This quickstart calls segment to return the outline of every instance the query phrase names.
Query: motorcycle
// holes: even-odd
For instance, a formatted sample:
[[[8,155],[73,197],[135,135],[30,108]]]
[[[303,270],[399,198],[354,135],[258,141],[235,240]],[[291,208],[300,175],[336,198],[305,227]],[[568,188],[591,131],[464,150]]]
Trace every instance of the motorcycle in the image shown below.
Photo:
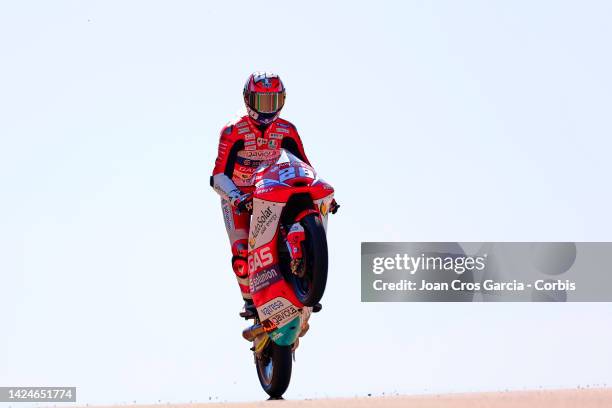
[[[254,190],[252,194],[252,211],[248,243],[248,266],[252,298],[257,311],[254,324],[243,331],[243,337],[253,343],[252,349],[259,380],[265,392],[273,399],[281,398],[289,385],[295,351],[300,339],[309,328],[308,321],[312,312],[317,312],[326,286],[328,267],[328,252],[326,236],[328,213],[336,213],[338,206],[333,198],[334,188],[318,177],[312,167],[284,149],[280,149],[278,157],[261,164],[254,174]]]

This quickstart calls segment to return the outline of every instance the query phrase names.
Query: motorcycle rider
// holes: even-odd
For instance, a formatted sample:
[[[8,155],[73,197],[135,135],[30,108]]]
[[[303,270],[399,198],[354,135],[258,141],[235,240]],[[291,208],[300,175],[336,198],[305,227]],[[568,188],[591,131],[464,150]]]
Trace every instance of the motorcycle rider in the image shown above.
[[[278,117],[284,105],[286,94],[283,83],[278,75],[268,72],[255,72],[248,77],[243,90],[243,96],[248,114],[238,118],[222,128],[218,149],[218,153],[210,181],[213,188],[220,195],[223,218],[230,242],[232,254],[232,268],[236,276],[245,305],[244,311],[240,315],[246,318],[254,317],[256,312],[249,289],[247,255],[250,214],[252,207],[251,193],[254,189],[252,177],[259,165],[268,161],[275,161],[279,149],[284,148],[306,163],[310,164],[295,126],[290,122]]]

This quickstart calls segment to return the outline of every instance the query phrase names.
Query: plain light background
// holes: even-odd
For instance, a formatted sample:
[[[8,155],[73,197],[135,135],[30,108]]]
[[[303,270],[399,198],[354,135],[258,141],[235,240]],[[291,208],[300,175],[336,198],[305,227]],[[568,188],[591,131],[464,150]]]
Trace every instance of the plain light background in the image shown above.
[[[391,393],[455,392],[612,384],[612,306],[608,304],[361,304],[359,290],[360,241],[592,241],[612,239],[610,176],[612,90],[610,49],[612,6],[604,1],[555,1],[265,2],[25,1],[0,4],[0,385],[77,385],[80,403],[171,402],[263,399],[247,342],[239,335],[245,324],[237,315],[242,302],[230,266],[230,254],[216,194],[208,186],[220,128],[241,109],[241,87],[251,70],[273,70],[283,77],[289,94],[283,116],[296,124],[315,169],[335,187],[342,211],[329,222],[330,272],[323,312],[313,318],[311,330],[300,346],[287,399]]]

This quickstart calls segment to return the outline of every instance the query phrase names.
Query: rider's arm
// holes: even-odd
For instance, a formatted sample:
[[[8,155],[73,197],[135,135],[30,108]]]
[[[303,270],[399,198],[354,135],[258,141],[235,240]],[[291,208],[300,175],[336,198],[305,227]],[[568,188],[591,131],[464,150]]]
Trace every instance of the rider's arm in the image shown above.
[[[242,194],[231,178],[237,153],[240,148],[240,140],[237,138],[232,125],[228,125],[222,129],[218,148],[218,153],[210,181],[211,187],[224,199],[228,201],[235,206],[239,203]]]
[[[281,147],[286,149],[300,159],[309,164],[311,164],[307,157],[305,153],[303,145],[300,137],[295,127],[296,126],[291,125],[290,132],[282,139]]]

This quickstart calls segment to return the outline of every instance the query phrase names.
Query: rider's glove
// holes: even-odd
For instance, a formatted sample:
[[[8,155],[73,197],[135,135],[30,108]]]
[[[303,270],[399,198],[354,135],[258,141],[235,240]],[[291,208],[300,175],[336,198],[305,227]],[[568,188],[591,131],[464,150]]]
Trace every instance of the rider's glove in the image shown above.
[[[340,207],[340,205],[335,201],[337,200],[333,199],[330,205],[329,213],[330,212],[333,214],[335,214],[338,210]]]
[[[232,202],[232,205],[237,208],[239,214],[240,213],[247,212],[245,213],[251,214],[253,209],[252,204],[252,198],[251,194],[243,194],[238,197]]]

